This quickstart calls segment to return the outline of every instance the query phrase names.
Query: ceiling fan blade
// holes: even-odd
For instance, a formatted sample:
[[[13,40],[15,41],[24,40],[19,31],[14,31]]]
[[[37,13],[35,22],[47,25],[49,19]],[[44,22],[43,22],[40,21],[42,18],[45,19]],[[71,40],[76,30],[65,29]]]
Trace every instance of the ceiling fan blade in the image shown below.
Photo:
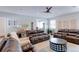
[[[42,11],[45,13],[53,13],[50,11],[52,8],[52,6],[48,7],[46,7],[46,11]]]
[[[50,11],[52,7],[48,7],[47,9],[46,7],[47,11],[45,12],[50,12]]]
[[[49,9],[50,11],[52,7],[49,7]]]

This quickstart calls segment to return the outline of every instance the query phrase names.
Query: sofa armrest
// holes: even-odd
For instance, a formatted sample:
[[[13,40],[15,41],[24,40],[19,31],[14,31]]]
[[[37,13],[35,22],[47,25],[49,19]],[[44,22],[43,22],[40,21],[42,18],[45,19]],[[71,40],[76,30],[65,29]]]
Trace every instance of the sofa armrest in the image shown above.
[[[25,37],[27,38],[20,38],[20,42],[21,46],[23,46],[29,43],[30,43],[29,37]]]

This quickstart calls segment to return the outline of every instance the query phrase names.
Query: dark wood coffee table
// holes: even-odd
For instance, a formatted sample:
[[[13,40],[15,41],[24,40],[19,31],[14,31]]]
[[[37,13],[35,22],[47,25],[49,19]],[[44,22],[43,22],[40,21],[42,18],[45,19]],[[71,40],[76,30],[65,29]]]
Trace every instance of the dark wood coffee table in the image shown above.
[[[60,52],[66,52],[67,50],[67,43],[66,45],[67,41],[66,40],[57,38],[50,38],[50,42],[49,40],[50,44],[50,48],[55,51]]]

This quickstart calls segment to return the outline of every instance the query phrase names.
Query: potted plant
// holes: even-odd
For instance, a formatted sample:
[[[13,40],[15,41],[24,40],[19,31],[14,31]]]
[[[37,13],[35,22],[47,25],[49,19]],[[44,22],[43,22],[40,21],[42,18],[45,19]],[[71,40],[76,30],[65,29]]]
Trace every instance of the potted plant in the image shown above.
[[[47,29],[47,33],[50,34],[52,34],[52,30],[51,29]]]

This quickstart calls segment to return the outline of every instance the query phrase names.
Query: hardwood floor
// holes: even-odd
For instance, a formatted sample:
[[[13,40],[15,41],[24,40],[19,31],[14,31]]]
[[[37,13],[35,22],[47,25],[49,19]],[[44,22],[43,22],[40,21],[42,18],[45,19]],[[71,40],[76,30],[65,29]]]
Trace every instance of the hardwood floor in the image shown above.
[[[52,50],[51,51],[49,44],[49,40],[42,42],[34,45],[35,48],[37,52],[56,52]],[[71,43],[67,42],[67,52],[79,52],[79,45],[78,45]]]

